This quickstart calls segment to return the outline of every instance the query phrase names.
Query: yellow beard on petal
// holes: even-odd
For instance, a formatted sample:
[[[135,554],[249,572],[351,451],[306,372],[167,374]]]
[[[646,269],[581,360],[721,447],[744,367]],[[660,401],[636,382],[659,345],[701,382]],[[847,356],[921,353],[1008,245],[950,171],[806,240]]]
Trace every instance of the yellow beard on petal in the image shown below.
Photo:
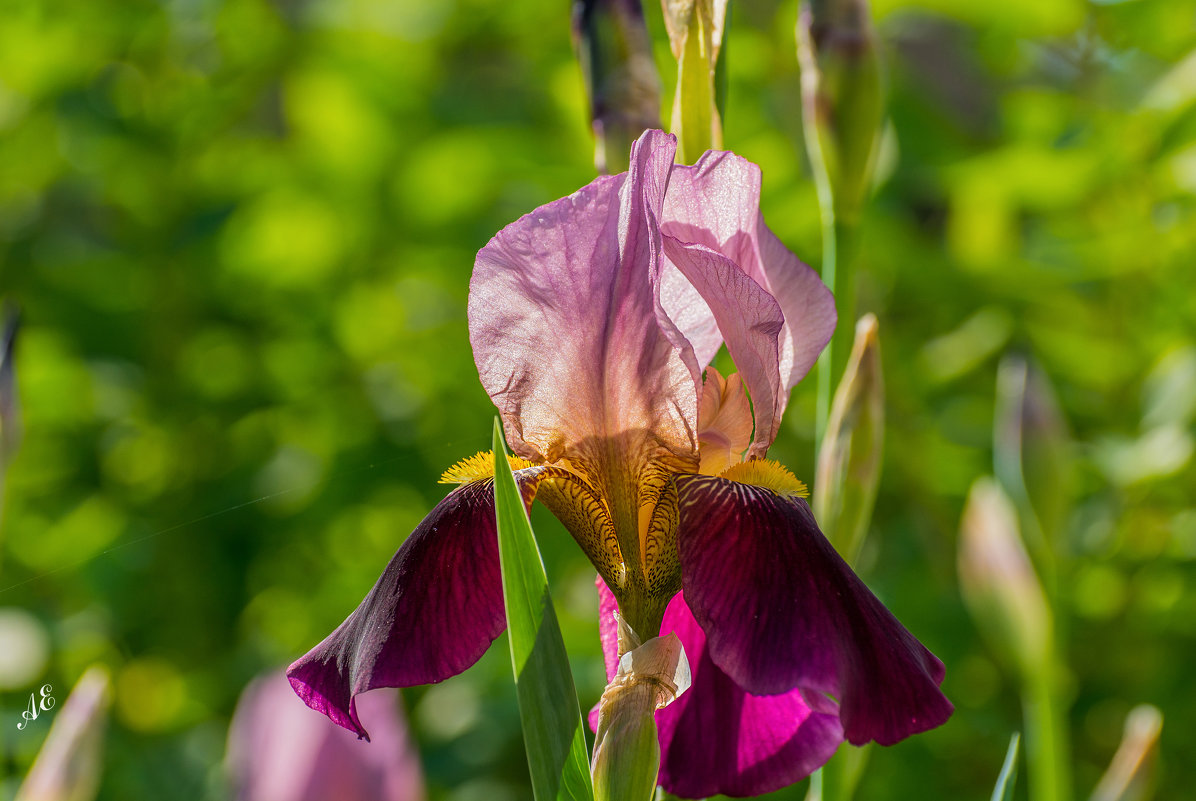
[[[493,478],[495,470],[495,463],[493,451],[482,451],[472,456],[461,460],[445,471],[439,479],[439,483],[452,484],[466,484],[481,480]],[[508,457],[511,470],[519,470],[533,466],[532,462],[517,456],[512,455]]]
[[[733,465],[722,472],[719,477],[737,482],[767,489],[784,498],[804,498],[808,496],[807,486],[795,477],[793,473],[777,461],[766,459],[757,459]]]

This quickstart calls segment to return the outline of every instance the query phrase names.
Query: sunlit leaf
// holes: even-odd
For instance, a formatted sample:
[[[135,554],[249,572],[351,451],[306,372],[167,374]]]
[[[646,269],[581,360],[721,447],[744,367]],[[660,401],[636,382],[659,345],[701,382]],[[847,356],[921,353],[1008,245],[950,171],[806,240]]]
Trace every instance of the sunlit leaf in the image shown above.
[[[496,458],[495,495],[500,557],[512,663],[535,801],[591,801],[593,796],[582,720],[575,687],[548,587],[545,572],[522,498],[510,470],[499,467],[507,461]],[[493,437],[494,453],[508,456],[500,424],[496,419]]]

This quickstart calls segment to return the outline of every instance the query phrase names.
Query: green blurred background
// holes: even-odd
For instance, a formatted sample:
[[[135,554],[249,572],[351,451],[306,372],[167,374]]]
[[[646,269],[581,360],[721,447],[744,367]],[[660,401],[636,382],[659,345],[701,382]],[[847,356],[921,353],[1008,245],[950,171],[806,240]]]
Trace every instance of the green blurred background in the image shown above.
[[[365,594],[399,543],[446,491],[435,479],[454,461],[488,447],[493,408],[478,382],[467,340],[465,305],[474,253],[504,224],[592,179],[592,151],[581,78],[570,44],[567,1],[391,0],[0,0],[0,294],[19,303],[24,325],[15,354],[25,437],[8,470],[0,543],[0,607],[15,672],[0,694],[0,798],[12,793],[45,738],[47,719],[16,731],[29,691],[51,681],[61,695],[93,661],[111,667],[115,691],[101,799],[226,798],[220,766],[228,721],[241,688],[260,671],[285,665],[330,632]],[[959,597],[955,548],[963,502],[974,479],[991,471],[995,373],[1003,353],[1027,354],[1048,373],[1070,425],[1076,469],[1057,497],[1065,511],[1056,544],[1077,794],[1085,798],[1112,757],[1130,706],[1150,701],[1165,713],[1158,797],[1183,798],[1196,783],[1196,471],[1192,459],[1196,384],[1196,4],[1176,1],[882,0],[872,5],[885,50],[890,121],[878,190],[860,223],[860,310],[879,314],[890,418],[881,493],[862,571],[891,608],[948,666],[945,689],[959,709],[949,725],[872,755],[861,799],[987,799],[1010,733],[1021,726],[1020,702],[1007,660],[978,634]],[[764,168],[763,214],[794,252],[817,264],[819,216],[802,144],[793,2],[731,3],[725,144]],[[505,640],[473,669],[441,686],[404,691],[434,800],[530,798]],[[585,708],[601,693],[592,570],[558,523],[541,510],[534,515]],[[813,380],[798,388],[773,454],[807,480],[813,476]],[[647,5],[668,105],[673,70],[657,6]],[[804,784],[775,797],[801,799]]]

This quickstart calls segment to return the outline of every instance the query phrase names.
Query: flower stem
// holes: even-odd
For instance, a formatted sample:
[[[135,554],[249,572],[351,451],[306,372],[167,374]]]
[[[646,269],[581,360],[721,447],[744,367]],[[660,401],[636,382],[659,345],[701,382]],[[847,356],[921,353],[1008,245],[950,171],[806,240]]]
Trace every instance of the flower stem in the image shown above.
[[[820,211],[822,248],[821,278],[838,302],[836,289],[837,275],[837,237],[833,191],[816,126],[812,122],[804,126],[805,141],[810,158]],[[817,366],[816,453],[820,450],[828,422],[833,384],[834,337],[818,358]],[[841,324],[844,316],[840,310],[839,315]]]
[[[1027,777],[1030,801],[1071,801],[1068,746],[1066,731],[1060,724],[1060,707],[1056,663],[1052,657],[1047,665],[1026,674],[1023,687],[1023,713],[1026,730]]]

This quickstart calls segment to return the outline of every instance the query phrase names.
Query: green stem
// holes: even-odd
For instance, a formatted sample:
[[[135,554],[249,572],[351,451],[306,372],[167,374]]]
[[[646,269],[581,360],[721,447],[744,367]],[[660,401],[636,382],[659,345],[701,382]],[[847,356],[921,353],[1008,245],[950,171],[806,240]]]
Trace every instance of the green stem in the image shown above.
[[[821,278],[832,294],[836,294],[837,266],[837,241],[833,191],[816,125],[811,117],[804,126],[805,139],[818,199],[821,221],[822,251]],[[816,448],[816,453],[820,450],[828,422],[833,384],[834,339],[820,355],[817,365]],[[814,114],[813,110],[807,107],[807,115]]]
[[[1026,730],[1027,781],[1030,801],[1071,801],[1068,746],[1065,727],[1061,725],[1060,716],[1061,709],[1054,660],[1049,665],[1027,673],[1023,690],[1023,712]]]

